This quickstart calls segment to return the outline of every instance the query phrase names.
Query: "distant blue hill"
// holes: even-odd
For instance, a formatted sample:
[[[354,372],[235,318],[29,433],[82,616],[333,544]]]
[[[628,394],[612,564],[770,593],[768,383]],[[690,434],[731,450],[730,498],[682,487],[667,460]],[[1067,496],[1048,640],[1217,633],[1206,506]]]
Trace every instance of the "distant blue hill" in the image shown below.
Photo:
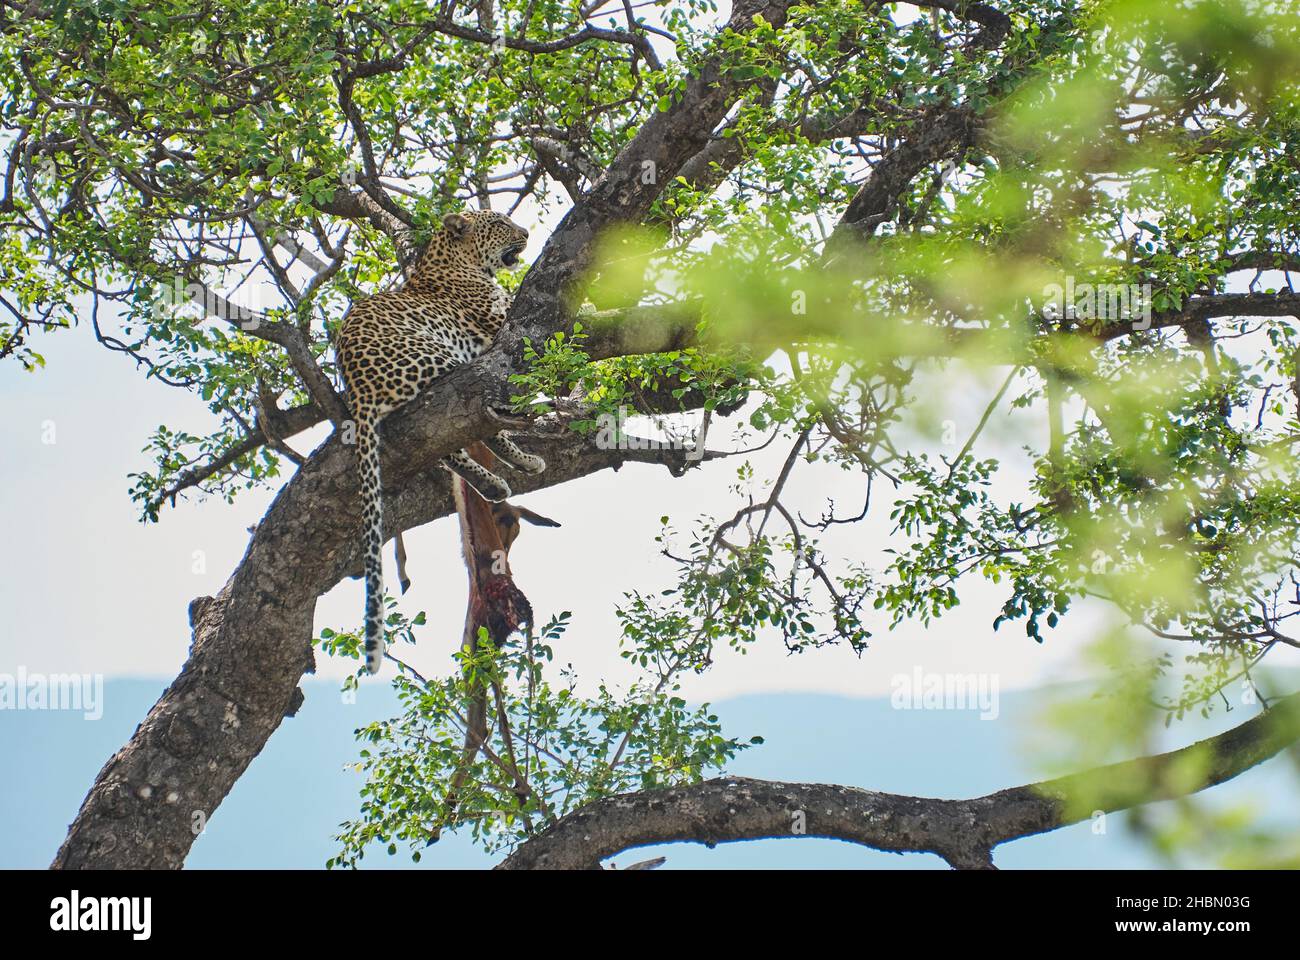
[[[956,798],[975,796],[1037,778],[1017,753],[1017,728],[1030,717],[1031,693],[1003,693],[1001,699],[1002,722],[981,721],[974,712],[893,710],[888,699],[856,699],[824,695],[778,694],[746,696],[714,704],[730,736],[763,735],[765,744],[745,752],[727,772],[771,779],[846,783],[889,792]],[[397,714],[397,701],[388,687],[364,687],[355,705],[345,705],[332,682],[305,681],[307,700],[296,718],[287,719],[215,815],[195,845],[187,865],[197,868],[319,868],[337,850],[332,838],[339,823],[356,814],[361,775],[342,769],[357,758],[353,729],[370,718]],[[71,712],[0,710],[0,763],[7,774],[0,796],[0,867],[47,867],[98,770],[128,738],[165,686],[160,681],[113,680],[106,682],[104,717],[92,723]],[[666,855],[669,868],[944,868],[942,861],[931,855],[892,855],[833,841],[791,839],[720,845],[716,850],[682,844],[623,854],[616,863]],[[1105,836],[1096,836],[1086,824],[1001,846],[994,855],[1000,867],[1152,868],[1161,865],[1142,844],[1135,844],[1119,818],[1113,818]],[[1285,811],[1293,788],[1283,761],[1276,760],[1210,792],[1221,800],[1272,797],[1269,807]],[[420,868],[489,866],[493,861],[462,839],[450,836],[425,852]],[[1182,744],[1244,721],[1243,710],[1176,730]],[[368,867],[412,867],[404,849],[392,858],[376,847],[363,862]]]

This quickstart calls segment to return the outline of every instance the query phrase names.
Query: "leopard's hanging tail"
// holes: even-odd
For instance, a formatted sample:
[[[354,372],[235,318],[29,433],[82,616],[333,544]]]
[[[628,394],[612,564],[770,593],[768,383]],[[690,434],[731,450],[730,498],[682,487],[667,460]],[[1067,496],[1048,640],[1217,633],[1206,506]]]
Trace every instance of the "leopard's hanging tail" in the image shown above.
[[[378,437],[375,420],[367,416],[358,416],[356,422],[356,438],[362,503],[365,600],[364,646],[367,670],[372,674],[377,673],[384,657],[383,602],[384,590],[381,548],[383,543],[381,482]]]

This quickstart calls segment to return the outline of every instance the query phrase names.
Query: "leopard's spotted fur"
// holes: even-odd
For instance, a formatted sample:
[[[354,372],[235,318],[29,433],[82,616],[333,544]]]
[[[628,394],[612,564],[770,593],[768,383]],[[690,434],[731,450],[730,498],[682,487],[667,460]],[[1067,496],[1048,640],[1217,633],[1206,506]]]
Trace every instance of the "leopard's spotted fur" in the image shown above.
[[[505,216],[488,210],[449,214],[403,286],[356,302],[339,331],[336,350],[355,422],[361,486],[366,595],[365,642],[367,669],[376,673],[383,658],[382,505],[377,425],[384,416],[411,400],[435,378],[485,352],[500,329],[510,305],[510,295],[496,282],[496,271],[517,267],[529,233]],[[461,450],[441,462],[492,503],[510,497],[509,485]],[[534,474],[546,469],[544,461],[519,449],[503,432],[493,442],[507,464]]]

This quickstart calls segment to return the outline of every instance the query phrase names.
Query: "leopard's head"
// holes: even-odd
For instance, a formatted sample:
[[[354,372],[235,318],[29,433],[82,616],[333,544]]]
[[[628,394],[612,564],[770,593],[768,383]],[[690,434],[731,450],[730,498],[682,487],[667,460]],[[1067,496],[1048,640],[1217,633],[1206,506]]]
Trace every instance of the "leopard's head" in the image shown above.
[[[527,244],[528,232],[504,215],[493,211],[465,211],[448,214],[443,218],[443,228],[454,246],[467,250],[472,258],[491,275],[502,269],[513,270],[521,265],[520,257]]]

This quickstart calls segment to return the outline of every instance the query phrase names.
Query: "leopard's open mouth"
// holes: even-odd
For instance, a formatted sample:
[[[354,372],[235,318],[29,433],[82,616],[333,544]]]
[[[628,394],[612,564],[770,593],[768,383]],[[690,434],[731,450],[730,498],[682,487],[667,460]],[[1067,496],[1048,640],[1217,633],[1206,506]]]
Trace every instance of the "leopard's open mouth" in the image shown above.
[[[522,243],[511,246],[505,249],[501,256],[502,263],[507,267],[514,267],[519,261],[520,255],[523,251],[526,245]]]

